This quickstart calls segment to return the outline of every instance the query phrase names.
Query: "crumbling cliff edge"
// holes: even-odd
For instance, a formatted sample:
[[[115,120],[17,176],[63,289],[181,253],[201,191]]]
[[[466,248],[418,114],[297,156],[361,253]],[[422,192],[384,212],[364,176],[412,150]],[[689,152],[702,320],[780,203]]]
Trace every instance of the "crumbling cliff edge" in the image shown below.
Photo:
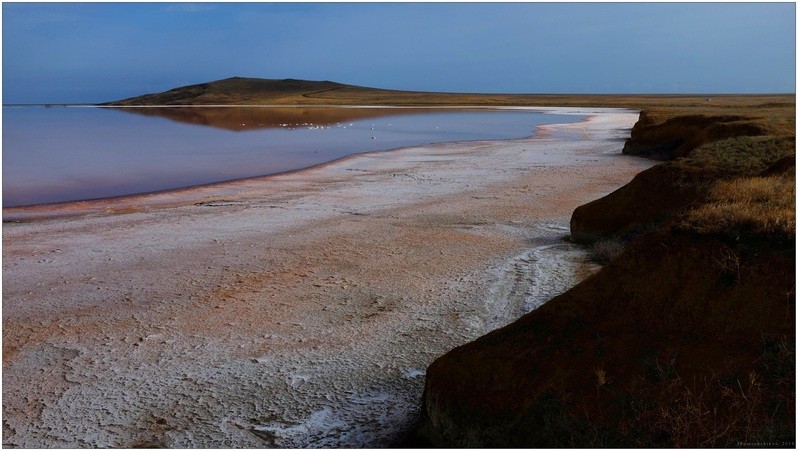
[[[608,264],[600,272],[513,323],[439,357],[427,370],[420,436],[439,447],[625,447],[794,446],[795,359],[795,138],[789,127],[779,128],[754,116],[704,115],[671,116],[643,111],[623,152],[669,160],[637,175],[629,184],[574,211],[571,222],[571,239],[600,249],[615,248]]]

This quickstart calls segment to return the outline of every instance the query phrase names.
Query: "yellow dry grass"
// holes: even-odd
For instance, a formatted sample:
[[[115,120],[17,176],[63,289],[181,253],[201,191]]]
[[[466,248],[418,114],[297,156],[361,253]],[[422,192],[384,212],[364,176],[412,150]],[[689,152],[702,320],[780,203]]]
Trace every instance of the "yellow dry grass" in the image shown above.
[[[732,231],[743,231],[757,235],[774,236],[795,236],[795,217],[796,189],[794,177],[790,174],[762,177],[748,177],[717,181],[710,188],[708,202],[687,213],[682,222],[685,228],[702,233],[718,233]]]

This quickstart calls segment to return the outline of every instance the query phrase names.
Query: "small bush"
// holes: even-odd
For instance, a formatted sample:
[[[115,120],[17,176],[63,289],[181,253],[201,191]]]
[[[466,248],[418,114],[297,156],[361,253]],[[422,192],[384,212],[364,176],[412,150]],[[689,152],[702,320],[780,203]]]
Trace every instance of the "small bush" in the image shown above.
[[[627,243],[619,239],[609,239],[605,240],[601,240],[594,243],[589,250],[591,260],[602,265],[607,263],[622,253]]]

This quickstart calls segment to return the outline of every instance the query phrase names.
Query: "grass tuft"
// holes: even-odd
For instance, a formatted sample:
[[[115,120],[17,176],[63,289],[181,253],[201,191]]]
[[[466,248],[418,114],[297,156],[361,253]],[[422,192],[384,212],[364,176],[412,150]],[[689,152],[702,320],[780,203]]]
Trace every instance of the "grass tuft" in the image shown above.
[[[764,177],[748,177],[718,181],[712,184],[709,191],[708,202],[688,212],[679,225],[681,229],[707,234],[751,234],[768,237],[795,237],[795,180],[790,174]]]
[[[622,253],[627,243],[619,239],[612,238],[612,239],[599,240],[591,245],[589,251],[590,259],[596,263],[603,265],[608,263]]]
[[[685,157],[675,162],[679,167],[691,172],[698,170],[711,177],[728,178],[736,176],[750,176],[757,175],[779,160],[787,156],[795,154],[795,142],[792,137],[767,135],[768,136],[743,136],[711,142],[699,147]]]

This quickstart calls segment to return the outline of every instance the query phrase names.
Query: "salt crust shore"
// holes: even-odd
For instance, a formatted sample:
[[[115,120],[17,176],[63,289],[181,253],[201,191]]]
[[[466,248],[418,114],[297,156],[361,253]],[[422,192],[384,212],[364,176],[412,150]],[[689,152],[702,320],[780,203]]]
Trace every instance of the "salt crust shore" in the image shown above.
[[[383,446],[395,442],[413,425],[419,409],[425,369],[438,355],[507,323],[578,282],[596,268],[586,262],[582,251],[563,242],[572,209],[618,188],[652,162],[620,155],[620,149],[638,115],[627,111],[579,109],[592,115],[581,123],[543,126],[534,139],[442,144],[361,155],[295,173],[160,194],[4,212],[4,219],[51,219],[3,225],[3,445],[26,447],[228,447]]]

